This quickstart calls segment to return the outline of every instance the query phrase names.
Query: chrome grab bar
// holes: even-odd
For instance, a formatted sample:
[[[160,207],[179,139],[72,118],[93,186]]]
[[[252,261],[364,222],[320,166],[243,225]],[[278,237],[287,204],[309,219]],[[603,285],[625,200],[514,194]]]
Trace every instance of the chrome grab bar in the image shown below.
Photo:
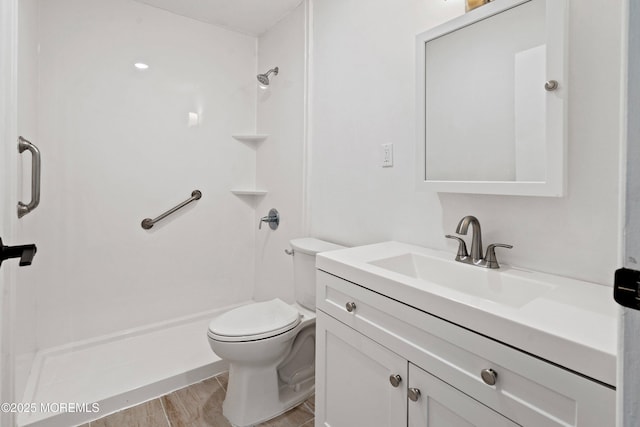
[[[146,218],[141,222],[142,229],[148,229],[152,228],[155,223],[161,220],[175,212],[183,207],[196,200],[198,200],[202,197],[202,193],[198,190],[194,190],[191,194],[190,198],[171,209],[165,212],[154,219]]]
[[[18,202],[17,209],[18,218],[22,217],[34,210],[39,205],[40,199],[41,164],[41,157],[39,149],[29,141],[20,136],[18,137],[18,149],[19,153],[23,153],[25,150],[29,150],[32,156],[31,185],[31,200],[27,205],[20,201]]]

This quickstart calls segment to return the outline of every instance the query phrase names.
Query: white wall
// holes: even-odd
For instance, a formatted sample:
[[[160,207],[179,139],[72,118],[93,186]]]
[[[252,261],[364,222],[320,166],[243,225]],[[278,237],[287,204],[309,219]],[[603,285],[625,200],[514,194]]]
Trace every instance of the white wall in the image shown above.
[[[417,34],[464,12],[463,1],[324,0],[311,2],[313,17],[311,95],[311,231],[314,235],[354,245],[392,239],[437,248],[445,248],[454,254],[456,243],[445,241],[444,234],[453,232],[460,218],[470,214],[477,216],[482,224],[485,244],[497,242],[514,244],[514,249],[500,251],[499,258],[506,263],[610,285],[617,260],[619,207],[618,159],[620,144],[620,82],[622,1],[571,0],[569,34],[569,163],[567,196],[562,199],[430,193],[415,191],[415,83],[414,38]],[[380,168],[380,144],[394,142],[394,168]]]
[[[268,194],[256,201],[255,229],[260,217],[265,216],[272,207],[278,209],[281,217],[280,227],[274,231],[264,224],[261,231],[256,229],[256,264],[255,299],[262,300],[278,297],[290,303],[294,301],[292,258],[284,253],[284,249],[289,248],[289,240],[303,236],[304,215],[303,200],[305,145],[305,127],[306,1],[258,39],[258,72],[263,73],[275,66],[279,66],[279,75],[270,77],[271,83],[268,90],[258,89],[258,108],[257,112],[258,132],[269,134],[269,138],[257,147],[257,187],[269,190]]]
[[[640,154],[640,123],[637,118],[640,113],[640,83],[637,78],[640,68],[640,29],[637,24],[640,17],[640,3],[631,1],[627,3],[628,17],[624,27],[628,35],[626,50],[628,57],[626,72],[627,97],[626,102],[627,109],[626,124],[627,128],[626,157],[626,193],[624,235],[622,263],[624,267],[639,271],[640,253],[640,166],[637,161]],[[640,311],[621,307],[619,313],[618,356],[617,398],[618,408],[617,427],[634,427],[640,424],[640,407],[637,403],[640,392],[640,337]]]
[[[0,136],[3,142],[0,146],[0,236],[7,245],[16,237],[16,218],[14,214],[16,195],[15,187],[17,172],[16,161],[17,153],[15,144],[8,142],[14,140],[16,129],[17,94],[15,89],[16,83],[17,53],[15,48],[17,28],[17,1],[3,0],[0,4]],[[14,332],[13,315],[13,308],[16,273],[16,266],[8,261],[0,270],[0,402],[13,402],[14,398],[13,336]],[[0,411],[0,425],[13,425],[14,415],[6,411]]]
[[[37,132],[38,100],[38,0],[20,0],[18,14],[18,99],[17,124],[18,134],[38,145],[39,141]],[[31,267],[18,270],[18,285],[15,289],[13,328],[14,328],[15,384],[16,396],[22,396],[26,382],[37,348],[37,311],[38,287],[37,276]],[[17,181],[17,187],[23,189],[21,201],[26,203],[30,200],[31,168],[32,159],[29,152],[23,152],[17,161],[19,172],[13,179]],[[17,240],[11,244],[39,243],[39,237],[31,226],[32,220],[31,216],[40,214],[35,212],[17,221]],[[9,146],[14,149],[15,134],[11,136]],[[37,254],[33,265],[37,265],[41,254]],[[15,205],[10,208],[10,214],[14,215]]]
[[[39,251],[31,272],[38,285],[38,343],[41,348],[84,339],[214,308],[250,298],[253,292],[255,227],[254,209],[230,193],[228,189],[256,179],[252,154],[230,135],[255,127],[256,96],[255,91],[256,39],[127,0],[44,0],[39,2],[39,28],[40,32],[38,138],[43,158],[42,206],[24,221],[38,238]],[[143,217],[154,217],[189,197],[195,188],[202,190],[203,198],[147,231],[139,227]],[[195,127],[187,127],[188,112],[200,112],[201,124]],[[136,70],[132,63],[140,61],[151,65],[147,71]]]

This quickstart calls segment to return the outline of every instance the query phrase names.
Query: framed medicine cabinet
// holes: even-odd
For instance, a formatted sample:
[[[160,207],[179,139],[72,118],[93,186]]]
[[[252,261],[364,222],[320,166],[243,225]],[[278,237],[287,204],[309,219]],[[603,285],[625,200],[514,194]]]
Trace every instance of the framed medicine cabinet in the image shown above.
[[[567,0],[496,0],[417,36],[417,155],[418,189],[441,192],[561,197],[566,184],[567,70]]]

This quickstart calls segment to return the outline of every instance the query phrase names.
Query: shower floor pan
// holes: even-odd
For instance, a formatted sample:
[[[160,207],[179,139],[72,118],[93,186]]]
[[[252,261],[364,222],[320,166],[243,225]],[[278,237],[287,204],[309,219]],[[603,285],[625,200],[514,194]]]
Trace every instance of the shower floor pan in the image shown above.
[[[89,421],[168,393],[225,371],[228,367],[226,363],[216,356],[209,347],[206,332],[210,319],[223,312],[244,304],[240,304],[117,334],[45,350],[36,355],[22,401],[36,411],[18,413],[17,426],[22,427],[65,427],[82,424]]]

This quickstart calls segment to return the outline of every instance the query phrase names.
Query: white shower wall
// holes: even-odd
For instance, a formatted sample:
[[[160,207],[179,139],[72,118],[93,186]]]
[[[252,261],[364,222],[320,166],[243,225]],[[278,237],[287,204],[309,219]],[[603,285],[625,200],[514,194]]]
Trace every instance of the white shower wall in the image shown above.
[[[285,254],[284,249],[289,248],[289,240],[304,236],[304,178],[306,146],[305,124],[306,66],[306,48],[307,2],[303,1],[297,8],[269,30],[258,38],[258,69],[262,73],[278,65],[280,74],[271,78],[270,89],[258,91],[258,131],[269,135],[268,139],[258,146],[256,153],[257,186],[269,190],[268,194],[258,199],[256,205],[256,225],[259,217],[266,215],[271,208],[277,208],[281,216],[281,223],[276,232],[265,226],[256,235],[256,262],[255,299],[262,300],[278,297],[290,303],[295,301],[292,257]]]
[[[41,206],[22,222],[23,237],[35,240],[39,248],[35,262],[21,281],[31,286],[32,309],[37,315],[33,325],[39,349],[121,331],[250,299],[253,293],[255,220],[254,209],[228,191],[255,181],[255,157],[230,135],[256,128],[256,39],[128,0],[36,0],[38,37],[37,84],[37,129],[25,132],[41,148],[43,161]],[[202,190],[203,198],[145,232],[140,226],[141,219],[156,216],[189,197],[193,189]],[[149,70],[138,70],[132,65],[137,62],[149,64]],[[198,114],[197,124],[189,126],[189,113]],[[24,185],[23,198],[28,198],[28,185]],[[25,297],[24,314],[31,309]]]

